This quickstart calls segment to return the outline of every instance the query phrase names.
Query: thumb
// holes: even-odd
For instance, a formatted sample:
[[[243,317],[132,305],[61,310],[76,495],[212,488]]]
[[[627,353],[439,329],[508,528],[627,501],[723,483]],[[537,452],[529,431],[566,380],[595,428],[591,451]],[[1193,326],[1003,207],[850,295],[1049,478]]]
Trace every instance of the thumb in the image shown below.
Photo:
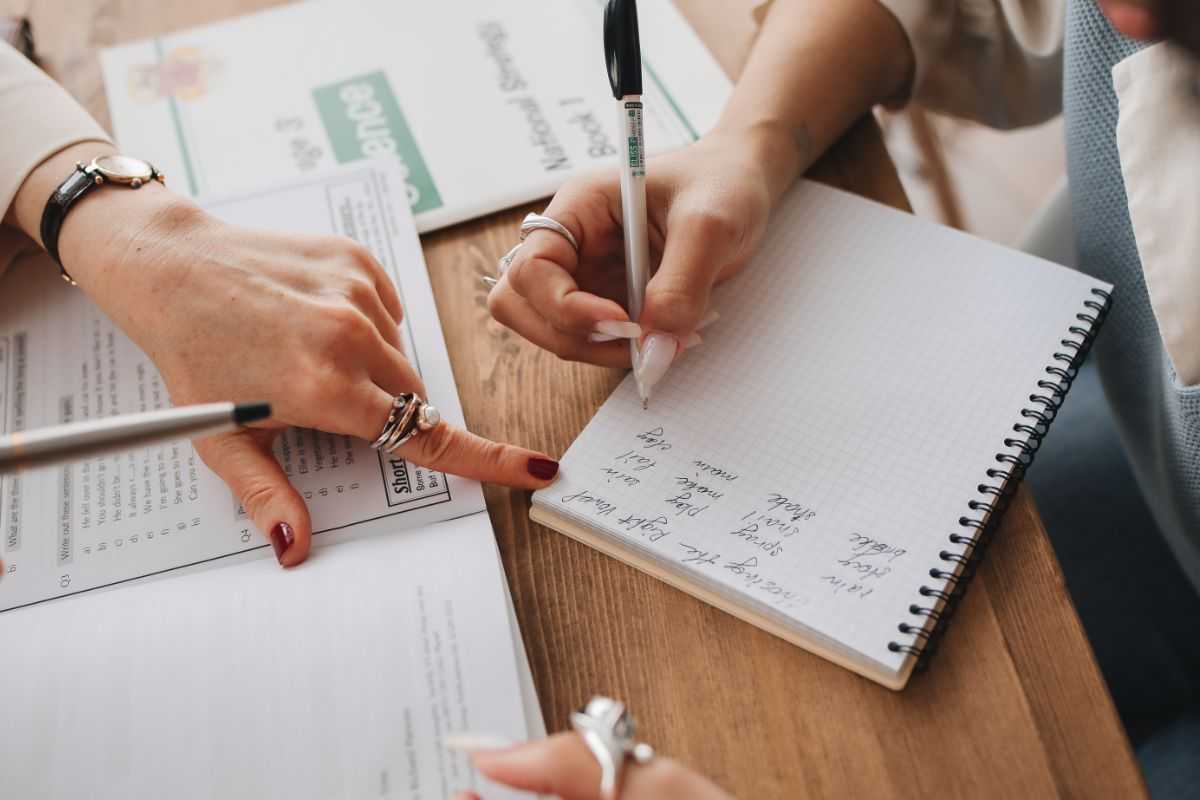
[[[736,256],[742,237],[738,224],[723,212],[690,212],[669,225],[661,264],[647,287],[643,310],[639,321],[644,331],[670,334],[683,343],[700,325],[708,310],[712,288],[724,270]]]
[[[305,502],[291,484],[271,451],[272,445],[280,430],[258,429],[244,429],[239,431],[198,440],[195,444],[197,452],[208,466],[227,484],[260,531],[266,534],[281,565],[287,567],[295,566],[307,559],[311,541],[311,519]]]

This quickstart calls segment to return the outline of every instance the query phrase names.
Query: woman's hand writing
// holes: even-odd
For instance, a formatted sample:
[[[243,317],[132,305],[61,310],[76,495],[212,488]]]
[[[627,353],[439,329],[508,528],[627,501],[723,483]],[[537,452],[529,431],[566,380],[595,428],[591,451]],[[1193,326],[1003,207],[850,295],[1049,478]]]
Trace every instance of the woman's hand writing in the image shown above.
[[[682,150],[652,160],[646,175],[651,259],[658,267],[647,289],[643,312],[639,320],[630,320],[625,310],[625,279],[621,201],[617,170],[598,172],[570,181],[556,194],[545,213],[572,232],[580,246],[579,253],[559,234],[543,230],[531,232],[488,298],[493,317],[537,345],[568,359],[610,366],[629,366],[630,356],[626,337],[643,337],[645,352],[655,349],[667,354],[666,365],[682,350],[698,341],[696,332],[708,315],[712,287],[743,269],[761,239],[776,190],[753,133],[712,135]]]

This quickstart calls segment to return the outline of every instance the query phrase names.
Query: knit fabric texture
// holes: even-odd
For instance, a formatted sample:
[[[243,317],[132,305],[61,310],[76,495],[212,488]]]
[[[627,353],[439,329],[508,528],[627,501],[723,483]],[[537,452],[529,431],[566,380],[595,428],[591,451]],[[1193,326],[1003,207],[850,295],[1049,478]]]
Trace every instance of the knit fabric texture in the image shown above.
[[[1069,178],[1080,265],[1083,270],[1114,285],[1113,306],[1093,351],[1121,438],[1137,480],[1158,525],[1192,583],[1200,590],[1200,386],[1181,386],[1164,347],[1151,306],[1130,217],[1116,138],[1119,109],[1111,69],[1146,46],[1123,37],[1112,28],[1094,0],[1070,0],[1067,12],[1064,99]],[[1197,224],[1192,220],[1173,220],[1164,224]],[[1133,537],[1151,532],[1127,531]]]

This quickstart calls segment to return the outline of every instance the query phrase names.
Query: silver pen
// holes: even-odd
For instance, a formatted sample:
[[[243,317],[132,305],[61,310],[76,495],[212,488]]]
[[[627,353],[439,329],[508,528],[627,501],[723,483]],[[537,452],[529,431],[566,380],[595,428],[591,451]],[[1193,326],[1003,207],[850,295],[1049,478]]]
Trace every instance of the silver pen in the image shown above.
[[[0,436],[0,473],[74,460],[81,460],[115,451],[148,446],[166,440],[197,437],[232,430],[252,422],[270,418],[270,404],[220,402],[109,417],[103,419],[70,423]]]

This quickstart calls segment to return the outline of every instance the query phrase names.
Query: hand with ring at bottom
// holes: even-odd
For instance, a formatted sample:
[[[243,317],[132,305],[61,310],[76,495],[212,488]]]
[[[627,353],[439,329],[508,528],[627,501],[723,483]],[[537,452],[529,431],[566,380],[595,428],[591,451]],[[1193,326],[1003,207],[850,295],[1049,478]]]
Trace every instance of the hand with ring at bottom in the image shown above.
[[[431,397],[402,347],[399,328],[403,315],[398,293],[380,264],[362,247],[346,238],[285,236],[236,228],[205,218],[196,223],[194,250],[174,243],[174,258],[190,258],[188,299],[175,307],[184,319],[171,324],[178,334],[168,349],[162,327],[139,339],[160,344],[155,359],[177,404],[226,397],[263,399],[271,402],[275,416],[268,423],[197,441],[197,453],[227,484],[273,547],[279,563],[289,568],[307,558],[313,533],[309,509],[271,452],[275,440],[287,426],[308,427],[372,442],[414,464],[449,474],[526,489],[546,487],[557,473],[558,464],[541,453],[479,437],[442,421],[435,410],[439,398]],[[393,420],[400,397],[413,398],[402,414]],[[188,329],[207,332],[187,343]]]
[[[471,757],[477,770],[492,781],[535,794],[560,797],[564,800],[604,800],[601,790],[601,768],[578,733],[561,733],[545,739],[506,748],[476,750]],[[619,794],[620,800],[732,800],[731,796],[706,778],[673,760],[659,756],[643,765],[631,763],[625,770]],[[479,796],[468,792],[457,795],[454,800],[479,800]]]
[[[603,696],[595,696],[582,708],[572,714],[571,723],[576,733],[558,735],[543,741],[508,747],[488,737],[481,738],[465,734],[453,735],[446,740],[448,748],[471,752],[476,769],[493,781],[542,795],[552,794],[567,800],[708,800],[730,800],[729,795],[701,776],[668,759],[656,757],[651,746],[636,741],[636,722],[622,702]],[[461,793],[455,800],[478,800],[472,793]]]

